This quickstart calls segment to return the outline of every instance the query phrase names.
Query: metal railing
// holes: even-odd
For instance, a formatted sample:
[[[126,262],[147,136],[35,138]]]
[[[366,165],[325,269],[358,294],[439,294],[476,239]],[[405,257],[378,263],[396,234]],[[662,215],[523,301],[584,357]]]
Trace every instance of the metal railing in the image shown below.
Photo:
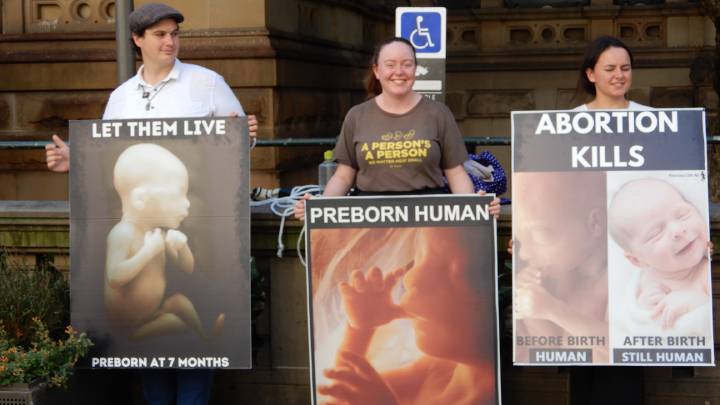
[[[336,138],[284,138],[280,139],[263,140],[258,138],[256,147],[299,147],[322,146],[334,146],[336,142]],[[478,137],[473,136],[464,138],[465,144],[471,146],[495,146],[510,145],[511,141],[509,137],[492,136],[482,136]],[[50,141],[0,141],[0,150],[25,150],[44,149],[46,144]],[[707,144],[720,144],[720,135],[707,136]]]

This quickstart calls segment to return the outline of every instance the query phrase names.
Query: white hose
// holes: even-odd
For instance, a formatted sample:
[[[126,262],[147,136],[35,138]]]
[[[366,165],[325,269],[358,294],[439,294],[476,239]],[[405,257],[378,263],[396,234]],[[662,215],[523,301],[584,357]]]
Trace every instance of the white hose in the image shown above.
[[[293,214],[295,203],[302,198],[303,194],[319,194],[322,190],[318,185],[305,185],[303,186],[297,186],[292,188],[289,196],[284,197],[272,198],[260,201],[250,201],[250,206],[262,206],[269,205],[272,212],[281,218],[280,227],[278,237],[278,245],[277,256],[281,259],[284,246],[282,239],[284,229],[285,219]],[[303,227],[300,233],[296,249],[301,262],[305,266],[306,262],[301,252],[301,242],[305,234],[305,225],[303,222]]]

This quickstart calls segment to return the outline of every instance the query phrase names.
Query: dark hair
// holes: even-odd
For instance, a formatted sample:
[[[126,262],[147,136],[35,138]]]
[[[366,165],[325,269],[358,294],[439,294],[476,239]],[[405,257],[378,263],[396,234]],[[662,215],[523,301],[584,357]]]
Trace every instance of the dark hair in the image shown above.
[[[595,84],[588,79],[586,72],[588,68],[593,69],[602,53],[609,48],[614,47],[624,49],[629,55],[631,66],[633,62],[633,56],[631,50],[620,40],[611,36],[600,36],[590,43],[585,50],[583,62],[580,67],[578,83],[578,91],[582,90],[586,93],[595,96],[596,94]]]
[[[141,49],[135,44],[133,35],[132,34],[134,33],[131,33],[130,38],[130,40],[129,38],[132,47],[138,57],[141,57]],[[144,35],[144,29],[143,32],[139,34],[135,34],[139,37],[145,36]]]
[[[364,81],[365,89],[367,93],[368,99],[378,95],[383,92],[380,83],[375,76],[373,69],[378,63],[379,54],[385,46],[395,42],[399,42],[407,45],[412,51],[414,64],[417,65],[417,61],[415,49],[414,47],[407,39],[399,37],[391,37],[376,45],[373,55],[370,61],[370,65],[366,74]]]
[[[132,33],[139,37],[143,37],[147,28],[151,28],[153,26],[152,25],[145,28],[138,32],[132,31],[129,40],[133,49],[138,57],[142,57],[141,50],[135,43],[134,40]],[[176,19],[176,21],[178,30],[180,29],[180,26]]]

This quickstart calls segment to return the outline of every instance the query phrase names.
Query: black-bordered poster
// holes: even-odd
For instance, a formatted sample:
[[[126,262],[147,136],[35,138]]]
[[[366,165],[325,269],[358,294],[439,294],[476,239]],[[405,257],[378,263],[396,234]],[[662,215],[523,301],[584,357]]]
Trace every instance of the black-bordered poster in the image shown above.
[[[83,366],[94,368],[245,368],[251,367],[249,255],[249,167],[246,118],[214,118],[210,119],[185,119],[86,121],[71,121],[71,313],[73,326],[89,333],[95,343]]]
[[[472,404],[500,404],[496,284],[495,221],[488,211],[491,196],[415,196],[411,197],[364,197],[316,198],[308,201],[306,209],[308,268],[307,272],[311,371],[311,390],[313,403],[379,404],[384,403],[421,404],[431,402],[457,403],[459,397]]]
[[[553,365],[714,365],[709,248],[708,189],[704,111],[700,109],[513,112],[513,126],[514,364]]]

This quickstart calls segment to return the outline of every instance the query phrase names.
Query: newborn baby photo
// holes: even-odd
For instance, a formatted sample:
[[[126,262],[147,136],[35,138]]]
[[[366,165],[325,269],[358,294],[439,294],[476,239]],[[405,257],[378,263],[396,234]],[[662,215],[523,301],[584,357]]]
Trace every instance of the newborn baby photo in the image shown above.
[[[609,274],[612,294],[610,310],[615,345],[622,345],[627,335],[680,336],[710,336],[712,332],[710,315],[711,295],[709,256],[711,252],[708,222],[708,205],[705,196],[707,182],[700,172],[632,172],[634,173],[608,173],[608,202],[609,258],[614,263]]]

